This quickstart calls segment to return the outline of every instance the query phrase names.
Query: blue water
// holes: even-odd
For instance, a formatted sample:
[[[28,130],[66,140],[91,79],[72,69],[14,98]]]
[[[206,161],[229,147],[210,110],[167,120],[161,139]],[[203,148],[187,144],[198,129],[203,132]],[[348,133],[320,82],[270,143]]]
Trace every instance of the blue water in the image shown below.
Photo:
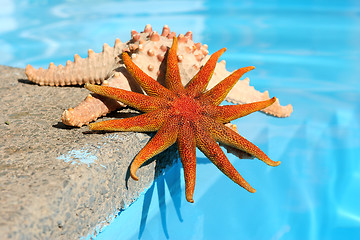
[[[234,70],[240,67],[253,65],[257,68],[247,75],[257,90],[269,90],[270,94],[278,97],[283,105],[292,103],[294,111],[290,118],[279,119],[256,113],[235,121],[241,134],[256,144],[273,159],[283,161],[279,167],[272,168],[257,160],[239,160],[232,156],[227,155],[241,174],[258,192],[252,195],[236,185],[218,171],[202,154],[198,153],[198,173],[194,205],[185,201],[181,164],[176,164],[162,176],[133,204],[120,214],[111,225],[98,235],[97,239],[214,239],[360,239],[360,80],[360,2],[356,0],[334,1],[297,1],[273,0],[262,3],[258,1],[186,1],[176,2],[160,1],[123,2],[109,1],[24,1],[0,0],[0,64],[22,67],[29,63],[37,67],[46,67],[52,61],[56,64],[63,64],[77,52],[85,58],[88,48],[100,51],[104,42],[112,44],[117,36],[124,41],[129,39],[131,29],[142,30],[147,22],[160,32],[164,23],[179,34],[193,30],[195,40],[208,44],[211,53],[223,47],[228,49],[222,58],[226,60],[228,70]]]

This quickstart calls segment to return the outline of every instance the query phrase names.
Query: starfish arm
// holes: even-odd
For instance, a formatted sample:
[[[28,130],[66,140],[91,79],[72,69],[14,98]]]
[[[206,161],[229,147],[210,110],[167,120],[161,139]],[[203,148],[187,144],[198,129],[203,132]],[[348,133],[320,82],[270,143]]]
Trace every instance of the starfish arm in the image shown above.
[[[243,117],[252,113],[263,109],[271,105],[276,101],[276,97],[263,101],[260,101],[252,103],[245,104],[239,105],[230,105],[220,106],[208,105],[206,109],[206,115],[222,123],[226,123],[239,118]]]
[[[129,53],[123,52],[122,57],[124,63],[129,73],[144,90],[149,96],[172,98],[174,94],[163,86],[158,82],[149,76],[145,73],[133,62],[128,54]]]
[[[277,166],[282,162],[276,161],[271,160],[268,156],[255,145],[240,135],[235,132],[231,129],[220,123],[214,121],[208,118],[207,124],[212,136],[215,140],[224,144],[238,149],[248,153],[252,155],[270,166]]]
[[[184,121],[182,126],[180,128],[177,141],[179,152],[184,171],[185,185],[185,192],[187,201],[192,203],[194,202],[193,197],[194,190],[195,186],[196,172],[196,145],[194,133],[193,128],[192,130],[189,121]]]
[[[206,92],[201,96],[200,101],[205,102],[209,104],[219,105],[226,97],[230,91],[234,86],[240,77],[247,72],[252,70],[256,67],[250,66],[248,67],[240,68],[227,77],[210,90]]]
[[[89,90],[100,95],[108,97],[119,101],[125,104],[133,107],[141,111],[146,112],[152,111],[157,109],[167,103],[165,99],[149,96],[139,93],[129,91],[118,88],[116,88],[105,86],[93,85],[88,83],[84,86]]]
[[[191,94],[192,96],[196,96],[200,93],[204,92],[212,76],[219,58],[226,50],[226,48],[223,48],[212,54],[210,58],[197,74],[193,77],[186,87],[187,92]]]
[[[155,135],[148,143],[138,154],[135,158],[130,167],[130,175],[133,179],[137,181],[138,177],[136,176],[136,172],[139,167],[145,162],[149,159],[165,150],[175,143],[178,135],[178,128],[177,121],[170,120],[166,122],[159,130]]]
[[[254,193],[256,190],[249,185],[246,181],[237,171],[230,162],[215,140],[209,133],[202,129],[198,129],[196,133],[196,146],[212,161],[214,165],[233,181],[250,192]]]
[[[173,42],[171,47],[168,52],[167,61],[166,77],[165,80],[167,88],[172,91],[177,92],[183,92],[185,88],[184,87],[181,81],[180,73],[178,63],[177,49],[178,45],[177,42],[177,38],[176,35],[173,39]]]
[[[151,112],[132,117],[128,118],[112,120],[104,121],[90,124],[89,127],[90,130],[101,131],[124,131],[147,132],[158,131],[168,117],[167,112],[163,110],[158,110]]]

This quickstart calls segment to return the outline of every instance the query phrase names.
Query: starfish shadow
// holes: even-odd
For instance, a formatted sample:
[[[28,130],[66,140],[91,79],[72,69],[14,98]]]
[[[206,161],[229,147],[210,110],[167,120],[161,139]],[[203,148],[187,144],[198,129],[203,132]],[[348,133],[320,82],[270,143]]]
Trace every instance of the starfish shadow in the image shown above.
[[[164,235],[165,235],[166,239],[170,239],[170,236],[167,225],[167,207],[170,204],[166,204],[166,185],[175,209],[179,222],[184,222],[180,211],[182,200],[185,195],[185,193],[181,187],[181,174],[183,174],[183,168],[180,162],[178,161],[170,168],[165,170],[163,161],[160,156],[160,160],[151,160],[156,162],[155,168],[154,181],[151,185],[146,191],[144,195],[144,199],[142,209],[142,214],[140,223],[139,228],[138,239],[141,239],[146,228],[146,225],[149,214],[150,208],[152,202],[155,188],[157,191],[158,203],[160,219]],[[204,157],[198,157],[197,160],[197,164],[211,164],[210,160]],[[164,154],[172,150],[167,150],[161,154]],[[130,178],[130,173],[128,170],[129,176]],[[169,153],[166,155],[170,155]]]
[[[166,74],[166,66],[167,68],[166,62],[167,64],[168,51],[167,51],[164,56],[164,60],[161,63],[159,69],[159,74],[156,80],[157,80],[161,85],[166,86],[165,82]]]
[[[155,170],[154,181],[150,187],[144,195],[144,200],[142,208],[142,214],[140,223],[139,228],[138,239],[141,239],[146,227],[146,224],[150,209],[151,202],[152,202],[155,188],[157,191],[158,203],[160,219],[164,235],[169,240],[170,236],[167,225],[167,207],[170,204],[166,204],[166,186],[167,186],[171,199],[175,208],[176,213],[178,218],[180,222],[184,222],[180,211],[182,200],[185,195],[184,191],[181,187],[181,174],[183,174],[183,168],[180,162],[175,163],[171,168],[164,171],[163,163],[161,165],[159,160],[155,160],[156,162]],[[210,164],[211,162],[206,158],[199,157],[201,158],[197,158],[197,164]]]
[[[141,114],[140,112],[133,108],[129,107],[126,107],[113,111],[106,115],[107,118],[112,118],[110,119],[117,118],[115,119],[128,118],[133,117]],[[100,119],[104,118],[102,117],[98,118]]]
[[[146,224],[149,213],[151,203],[153,198],[154,190],[157,189],[158,204],[160,215],[160,219],[164,235],[168,240],[169,236],[169,232],[167,226],[167,220],[166,191],[166,185],[175,208],[176,213],[178,217],[179,221],[183,221],[180,210],[181,204],[182,195],[180,190],[181,188],[180,178],[181,170],[181,164],[178,162],[174,163],[171,168],[164,170],[175,160],[172,158],[168,157],[174,155],[169,153],[169,151],[176,151],[176,146],[172,146],[170,149],[156,156],[155,155],[156,159],[144,164],[149,164],[150,162],[155,161],[155,166],[154,181],[150,187],[146,192],[144,196],[144,200],[142,210],[142,215],[140,223],[139,230],[138,238],[140,239],[142,236],[146,227]]]

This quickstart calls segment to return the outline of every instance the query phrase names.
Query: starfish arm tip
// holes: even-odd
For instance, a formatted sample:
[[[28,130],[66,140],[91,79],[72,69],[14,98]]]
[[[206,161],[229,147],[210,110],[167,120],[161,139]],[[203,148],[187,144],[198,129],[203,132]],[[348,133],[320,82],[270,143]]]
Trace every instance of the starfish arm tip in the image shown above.
[[[97,122],[89,124],[89,130],[94,131],[112,131],[106,128],[109,126],[105,123],[108,121],[104,121],[102,122]]]
[[[89,126],[89,130],[96,130],[96,123],[92,123],[90,124],[89,124],[88,128]]]
[[[130,175],[133,180],[138,181],[139,179],[137,175],[136,176],[136,172],[138,168],[139,167],[137,167],[133,164],[131,164],[130,169]],[[134,162],[136,160],[135,158]]]
[[[190,203],[194,203],[193,194],[190,194],[186,193],[186,200]]]
[[[84,87],[89,90],[92,91],[92,88],[91,87],[95,85],[89,83],[85,83]]]
[[[273,167],[278,166],[281,164],[281,161],[275,161],[273,165],[270,166],[275,166]]]
[[[274,96],[275,97],[273,97],[267,101],[271,103],[270,104],[269,106],[270,106],[276,102],[277,101],[279,100]]]
[[[241,186],[246,190],[251,193],[255,193],[256,191],[252,186],[247,183],[244,185],[239,185]]]
[[[135,173],[130,173],[131,178],[136,181],[140,180],[139,179],[136,175]]]

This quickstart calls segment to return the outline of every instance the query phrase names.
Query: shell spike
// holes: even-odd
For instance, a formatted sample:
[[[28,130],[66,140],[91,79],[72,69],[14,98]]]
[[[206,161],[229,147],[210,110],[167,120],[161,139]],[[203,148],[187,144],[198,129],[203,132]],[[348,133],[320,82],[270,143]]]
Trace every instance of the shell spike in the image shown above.
[[[163,29],[162,30],[161,36],[165,36],[165,37],[169,35],[171,31],[170,30],[169,26],[168,25],[164,25]]]
[[[82,58],[77,54],[75,54],[74,57],[74,61],[75,63],[79,62]]]
[[[135,30],[131,30],[131,35],[132,37],[137,34],[139,33]]]
[[[172,32],[168,34],[167,37],[167,38],[172,39],[176,36],[176,33],[174,32]]]
[[[190,31],[188,31],[185,35],[185,37],[190,38],[188,39],[193,40],[193,33]]]
[[[55,69],[56,67],[54,63],[52,61],[49,65],[49,69]]]
[[[101,52],[104,52],[109,50],[112,48],[106,43],[104,43],[103,46],[103,51]]]
[[[183,35],[184,34],[179,34],[178,37],[178,42],[180,43],[181,42],[185,43],[188,42],[188,38]]]
[[[91,49],[89,49],[88,52],[88,57],[90,57],[94,55],[96,53]]]
[[[118,38],[116,38],[114,46],[115,47],[121,44],[122,43],[120,39]]]
[[[147,24],[144,29],[144,32],[147,33],[154,31],[152,30],[152,26],[149,24]]]
[[[150,36],[150,40],[153,41],[159,41],[160,39],[160,35],[155,31],[151,33]]]

